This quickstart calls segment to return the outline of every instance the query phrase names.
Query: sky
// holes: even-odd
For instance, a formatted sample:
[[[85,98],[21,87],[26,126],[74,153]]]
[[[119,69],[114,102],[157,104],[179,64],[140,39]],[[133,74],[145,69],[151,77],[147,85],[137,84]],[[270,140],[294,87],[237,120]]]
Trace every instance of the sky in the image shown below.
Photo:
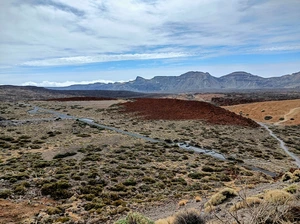
[[[208,72],[212,75],[218,77],[237,71],[244,71],[264,77],[273,77],[289,74],[300,71],[300,0],[138,0],[0,0],[0,85],[67,86],[73,84],[82,84],[98,82],[110,82],[134,80],[138,75],[148,79],[157,76],[177,76],[189,71],[197,71]]]

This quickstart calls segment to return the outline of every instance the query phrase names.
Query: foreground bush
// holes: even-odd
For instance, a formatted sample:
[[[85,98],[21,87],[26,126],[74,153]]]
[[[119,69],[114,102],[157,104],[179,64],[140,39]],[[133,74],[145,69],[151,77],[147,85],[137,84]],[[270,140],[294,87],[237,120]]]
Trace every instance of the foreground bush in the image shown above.
[[[205,224],[206,222],[206,218],[201,215],[200,213],[195,210],[189,210],[191,211],[186,211],[176,214],[174,220],[172,224]]]

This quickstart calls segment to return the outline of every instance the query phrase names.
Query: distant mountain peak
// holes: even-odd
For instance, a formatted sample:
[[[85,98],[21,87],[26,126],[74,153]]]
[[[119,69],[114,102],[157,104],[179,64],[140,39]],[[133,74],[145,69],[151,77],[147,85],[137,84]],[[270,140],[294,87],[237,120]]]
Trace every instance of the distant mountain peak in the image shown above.
[[[282,76],[281,77],[265,78],[242,71],[237,71],[218,78],[211,75],[207,72],[190,71],[178,76],[156,76],[151,79],[146,79],[138,75],[135,80],[127,82],[120,83],[100,84],[78,85],[60,88],[53,88],[51,89],[70,90],[123,90],[141,92],[163,92],[167,93],[184,92],[218,91],[219,90],[242,90],[282,88],[300,88],[300,72]]]
[[[256,77],[260,77],[255,75],[254,75],[250,73],[243,71],[235,71],[237,72],[233,72],[224,76],[221,77],[231,77],[244,76],[248,77],[251,76]]]
[[[140,76],[137,76],[135,80],[136,81],[142,81],[146,80],[146,79]]]

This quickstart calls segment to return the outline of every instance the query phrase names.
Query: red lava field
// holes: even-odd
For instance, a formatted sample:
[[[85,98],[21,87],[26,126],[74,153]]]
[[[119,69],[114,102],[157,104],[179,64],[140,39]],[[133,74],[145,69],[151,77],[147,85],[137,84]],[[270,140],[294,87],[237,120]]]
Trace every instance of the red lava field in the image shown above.
[[[98,97],[69,97],[67,98],[57,98],[47,99],[47,101],[95,101],[112,100],[117,100],[114,98]]]
[[[209,103],[197,101],[189,101],[173,99],[157,99],[143,98],[141,99],[136,99],[132,102],[127,102],[122,104],[124,107],[125,112],[135,113],[145,119],[152,120],[204,120],[209,123],[215,124],[228,125],[235,125],[251,127],[258,127],[259,125],[254,121],[236,114],[220,107],[215,106]]]

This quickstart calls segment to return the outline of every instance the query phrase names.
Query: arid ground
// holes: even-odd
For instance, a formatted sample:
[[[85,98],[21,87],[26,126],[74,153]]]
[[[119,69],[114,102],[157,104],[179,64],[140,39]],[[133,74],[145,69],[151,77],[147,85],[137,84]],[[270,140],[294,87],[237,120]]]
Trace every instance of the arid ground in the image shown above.
[[[247,117],[241,116],[212,105],[201,102],[172,100],[168,99],[140,99],[138,100],[63,101],[0,102],[1,115],[0,148],[0,223],[56,223],[113,223],[131,211],[140,211],[155,220],[166,217],[180,209],[195,207],[203,207],[210,197],[225,187],[229,187],[237,191],[243,189],[255,189],[263,184],[263,189],[267,189],[270,183],[274,187],[285,187],[285,183],[277,184],[276,180],[266,174],[249,169],[249,165],[273,172],[279,176],[288,171],[293,171],[297,168],[290,157],[283,152],[278,143],[269,133]],[[285,126],[285,121],[272,129],[286,142],[293,152],[298,153],[297,143],[299,139],[297,126]],[[75,118],[89,118],[97,123],[160,140],[163,142],[153,143],[109,130],[90,126]],[[221,161],[209,156],[185,150],[170,142],[188,142],[188,144],[214,150],[225,155],[228,160]],[[28,113],[35,106],[76,117],[72,119],[62,119],[48,112],[39,111],[35,114]],[[189,201],[186,206],[179,207],[178,202],[184,199]],[[204,200],[199,203],[195,202],[196,195]],[[258,189],[248,194],[259,193]],[[162,212],[164,205],[166,209]]]
[[[278,125],[300,125],[300,98],[295,100],[271,101],[262,102],[229,106],[224,107],[224,108],[246,117],[250,118],[256,121],[261,122]]]

